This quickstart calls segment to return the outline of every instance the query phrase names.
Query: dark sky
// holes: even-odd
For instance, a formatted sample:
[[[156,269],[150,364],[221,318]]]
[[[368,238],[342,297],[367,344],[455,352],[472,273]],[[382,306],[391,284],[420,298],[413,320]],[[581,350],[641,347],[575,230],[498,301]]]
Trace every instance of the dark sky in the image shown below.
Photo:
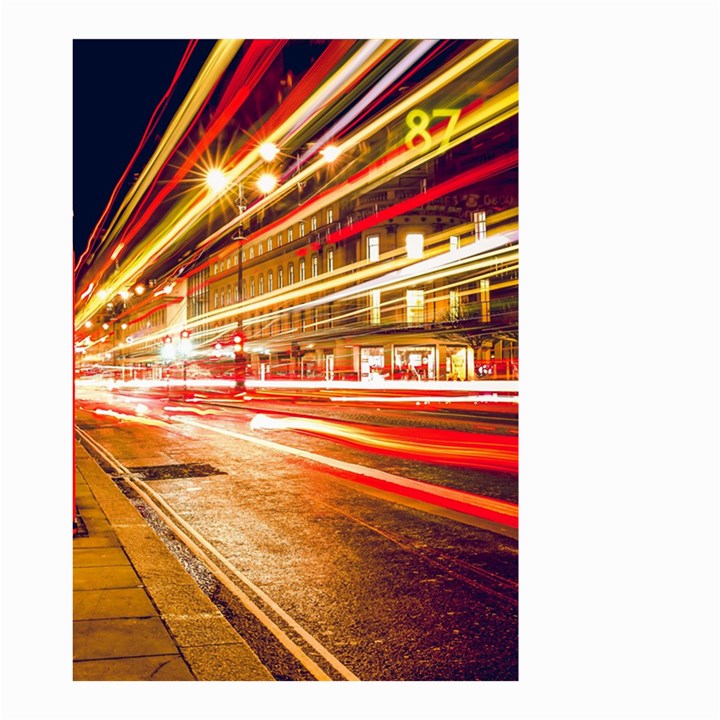
[[[154,110],[169,87],[188,44],[188,40],[75,40],[73,47],[73,207],[74,217],[73,240],[76,257],[82,252],[117,183],[137,148]],[[161,119],[156,132],[162,133],[213,46],[215,41],[201,41],[197,46]],[[141,170],[149,154],[140,157],[127,179]],[[121,191],[118,201],[125,195]]]

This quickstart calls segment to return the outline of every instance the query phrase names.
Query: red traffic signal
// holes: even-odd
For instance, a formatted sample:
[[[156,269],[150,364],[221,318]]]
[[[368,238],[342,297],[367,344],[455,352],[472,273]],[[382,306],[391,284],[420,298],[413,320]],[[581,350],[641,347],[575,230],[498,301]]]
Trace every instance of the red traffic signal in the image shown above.
[[[181,338],[184,339],[188,339],[190,335],[190,331],[188,330],[183,330],[181,333]]]
[[[164,337],[163,342],[166,344],[171,344],[172,342],[172,337],[169,335],[168,335]]]

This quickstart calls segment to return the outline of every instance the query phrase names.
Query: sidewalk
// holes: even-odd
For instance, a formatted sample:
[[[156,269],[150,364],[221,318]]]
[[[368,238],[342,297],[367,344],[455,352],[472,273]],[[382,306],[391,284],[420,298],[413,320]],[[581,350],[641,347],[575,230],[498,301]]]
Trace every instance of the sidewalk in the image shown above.
[[[73,680],[120,680],[274,680],[255,654],[200,589],[112,480],[105,474],[80,443],[75,442],[76,499],[79,531],[73,540]]]

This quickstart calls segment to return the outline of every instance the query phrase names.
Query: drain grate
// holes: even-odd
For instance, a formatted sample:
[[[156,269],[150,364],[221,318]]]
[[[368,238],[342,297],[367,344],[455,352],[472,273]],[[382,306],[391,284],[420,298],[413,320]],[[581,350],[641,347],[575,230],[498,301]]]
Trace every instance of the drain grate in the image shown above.
[[[194,463],[187,464],[178,464],[157,466],[129,467],[128,470],[137,475],[139,475],[145,480],[159,480],[185,478],[213,475],[221,475],[228,474],[221,471],[208,464]]]

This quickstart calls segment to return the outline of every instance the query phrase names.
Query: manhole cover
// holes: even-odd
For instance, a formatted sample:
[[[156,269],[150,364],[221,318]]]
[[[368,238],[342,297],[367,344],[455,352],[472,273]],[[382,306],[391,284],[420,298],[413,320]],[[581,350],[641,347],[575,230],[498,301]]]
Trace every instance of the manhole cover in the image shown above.
[[[127,469],[133,473],[141,476],[146,480],[158,480],[195,477],[212,475],[227,474],[207,464],[192,463],[188,464],[178,464],[158,466],[130,467]]]

